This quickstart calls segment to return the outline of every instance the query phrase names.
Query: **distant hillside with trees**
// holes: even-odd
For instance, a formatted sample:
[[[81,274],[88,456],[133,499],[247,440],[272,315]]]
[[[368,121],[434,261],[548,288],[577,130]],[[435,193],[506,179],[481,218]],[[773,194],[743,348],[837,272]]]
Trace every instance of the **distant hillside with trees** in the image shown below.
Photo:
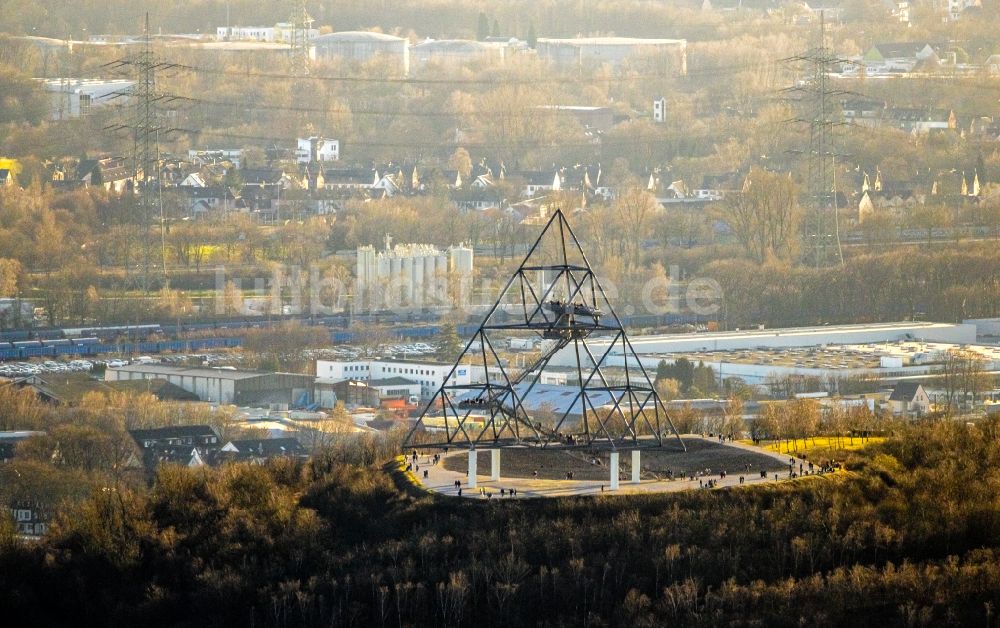
[[[16,541],[6,523],[0,526],[0,608],[30,625],[381,625],[656,625],[879,626],[991,625],[1000,596],[1000,513],[994,497],[1000,484],[1000,420],[996,417],[973,426],[953,422],[896,427],[896,436],[844,459],[848,472],[757,488],[642,496],[483,502],[419,495],[382,466],[392,447],[363,446],[318,458],[304,465],[277,462],[264,466],[231,465],[215,471],[163,467],[150,490],[99,488],[60,515],[49,536],[36,545]],[[817,462],[833,452],[812,450]]]

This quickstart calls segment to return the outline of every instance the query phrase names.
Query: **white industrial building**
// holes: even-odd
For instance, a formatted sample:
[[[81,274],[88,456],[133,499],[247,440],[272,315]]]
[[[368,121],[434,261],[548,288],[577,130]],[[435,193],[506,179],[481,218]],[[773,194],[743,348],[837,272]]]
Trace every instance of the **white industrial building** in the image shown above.
[[[538,38],[536,48],[539,59],[546,59],[558,66],[571,66],[608,64],[614,67],[620,66],[627,59],[635,57],[660,57],[669,62],[676,71],[687,74],[686,39],[651,39],[620,37],[589,37],[564,39]]]
[[[942,353],[952,348],[962,347],[979,351],[990,365],[1000,366],[1000,349],[975,344],[977,331],[974,325],[924,322],[849,325],[692,334],[675,334],[631,337],[630,341],[645,369],[654,369],[661,360],[670,363],[682,357],[711,366],[721,378],[737,377],[751,384],[760,384],[769,380],[788,376],[817,378],[825,381],[862,376],[890,380],[902,377],[931,374],[938,367]],[[568,366],[576,363],[572,348],[559,352],[552,360],[553,365]],[[626,367],[620,346],[612,349],[604,363],[612,367]],[[607,341],[595,339],[588,342],[594,355],[602,355],[607,348]],[[637,368],[633,361],[626,366]]]
[[[962,345],[916,341],[849,345],[832,345],[775,349],[726,350],[684,353],[648,354],[639,357],[646,369],[655,369],[660,360],[671,363],[682,357],[694,363],[702,363],[713,368],[721,379],[737,377],[750,384],[761,384],[789,377],[800,378],[812,378],[825,382],[860,377],[889,381],[922,376],[930,376],[940,371],[948,351],[961,348],[978,354],[984,361],[984,369],[992,371],[1000,368],[1000,348],[981,345]],[[609,365],[624,366],[622,357],[609,358]]]
[[[292,23],[282,22],[269,27],[261,26],[233,26],[217,27],[216,38],[221,41],[251,41],[275,43],[288,43],[292,42],[296,28]],[[306,39],[311,40],[319,36],[319,29],[309,28],[306,31]]]
[[[49,116],[51,120],[65,120],[88,115],[93,109],[112,104],[122,104],[128,101],[127,93],[134,86],[134,81],[122,79],[105,80],[91,79],[54,78],[40,80],[50,97],[50,112]]]
[[[1000,318],[985,318],[981,319],[970,319],[963,321],[966,324],[975,325],[977,336],[986,337],[1000,337]]]
[[[410,54],[408,40],[383,33],[359,31],[345,31],[323,35],[313,39],[312,43],[315,47],[317,58],[339,58],[357,62],[365,62],[377,58],[385,58],[395,64],[403,74],[408,73]]]
[[[925,322],[886,323],[744,330],[740,331],[630,336],[630,340],[638,354],[771,348],[807,347],[812,346],[858,344],[915,340],[961,344],[976,342],[976,327],[971,324],[957,324]],[[594,340],[590,345],[599,349],[608,346],[599,340]],[[555,357],[567,360],[569,355],[565,351]]]
[[[373,246],[358,247],[356,264],[357,293],[362,296],[362,303],[371,303],[379,308],[383,306],[393,307],[401,305],[414,306],[448,303],[449,281],[454,281],[461,286],[470,286],[475,262],[473,250],[463,245],[451,247],[445,252],[426,244],[399,244],[390,248],[391,241],[387,238],[385,251],[377,252]],[[459,295],[467,294],[467,290],[461,289]]]
[[[352,380],[367,382],[374,387],[381,388],[385,386],[400,388],[397,378],[401,378],[421,387],[419,393],[422,398],[428,399],[438,391],[452,370],[453,364],[434,362],[374,359],[361,359],[359,360],[339,361],[317,360],[316,367],[316,383],[326,384]],[[470,366],[460,365],[448,381],[449,385],[463,385],[472,383]]]
[[[319,162],[325,162],[338,161],[340,158],[340,149],[339,140],[314,136],[307,138],[297,138],[296,158],[297,163],[304,164]]]

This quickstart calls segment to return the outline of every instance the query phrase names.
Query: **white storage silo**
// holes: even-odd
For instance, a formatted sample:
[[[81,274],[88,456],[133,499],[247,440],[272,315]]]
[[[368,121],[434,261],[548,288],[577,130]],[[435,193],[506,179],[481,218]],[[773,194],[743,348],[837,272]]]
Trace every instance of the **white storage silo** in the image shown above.
[[[413,282],[414,278],[413,269],[413,258],[409,256],[401,258],[402,269],[400,275],[400,280],[402,284],[403,303],[407,305],[413,303],[414,293],[414,287]]]
[[[425,303],[433,303],[437,301],[437,293],[436,260],[435,252],[429,252],[423,260],[424,264],[424,279],[425,283],[424,290],[424,295]]]
[[[442,252],[437,254],[435,266],[435,294],[439,304],[447,304],[448,298],[449,265],[447,255]]]

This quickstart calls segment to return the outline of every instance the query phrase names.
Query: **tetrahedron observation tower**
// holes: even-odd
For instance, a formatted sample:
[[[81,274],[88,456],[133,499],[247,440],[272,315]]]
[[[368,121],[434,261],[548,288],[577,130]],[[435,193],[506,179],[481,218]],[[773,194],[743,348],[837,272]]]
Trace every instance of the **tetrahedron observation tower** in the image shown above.
[[[517,446],[607,448],[661,447],[671,435],[685,448],[606,294],[563,213],[557,209],[454,364],[442,387],[437,391],[406,438],[403,446],[490,448]],[[565,384],[542,383],[543,373],[558,354],[560,367],[548,371]],[[507,352],[515,344],[538,349],[528,357]]]

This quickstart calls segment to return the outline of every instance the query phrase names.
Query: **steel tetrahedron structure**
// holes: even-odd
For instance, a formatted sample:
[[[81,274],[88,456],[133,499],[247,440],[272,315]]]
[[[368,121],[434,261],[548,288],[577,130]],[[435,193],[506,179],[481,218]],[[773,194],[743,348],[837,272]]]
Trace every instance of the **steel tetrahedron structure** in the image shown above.
[[[661,447],[671,432],[684,447],[644,366],[640,362],[622,324],[563,213],[557,209],[462,352],[404,442],[404,447],[502,447],[515,446],[612,448]],[[514,345],[535,349],[531,354],[514,354],[507,350]],[[560,383],[543,382],[543,372],[556,375]],[[558,355],[560,367],[545,370]],[[520,357],[521,365],[510,363]]]

